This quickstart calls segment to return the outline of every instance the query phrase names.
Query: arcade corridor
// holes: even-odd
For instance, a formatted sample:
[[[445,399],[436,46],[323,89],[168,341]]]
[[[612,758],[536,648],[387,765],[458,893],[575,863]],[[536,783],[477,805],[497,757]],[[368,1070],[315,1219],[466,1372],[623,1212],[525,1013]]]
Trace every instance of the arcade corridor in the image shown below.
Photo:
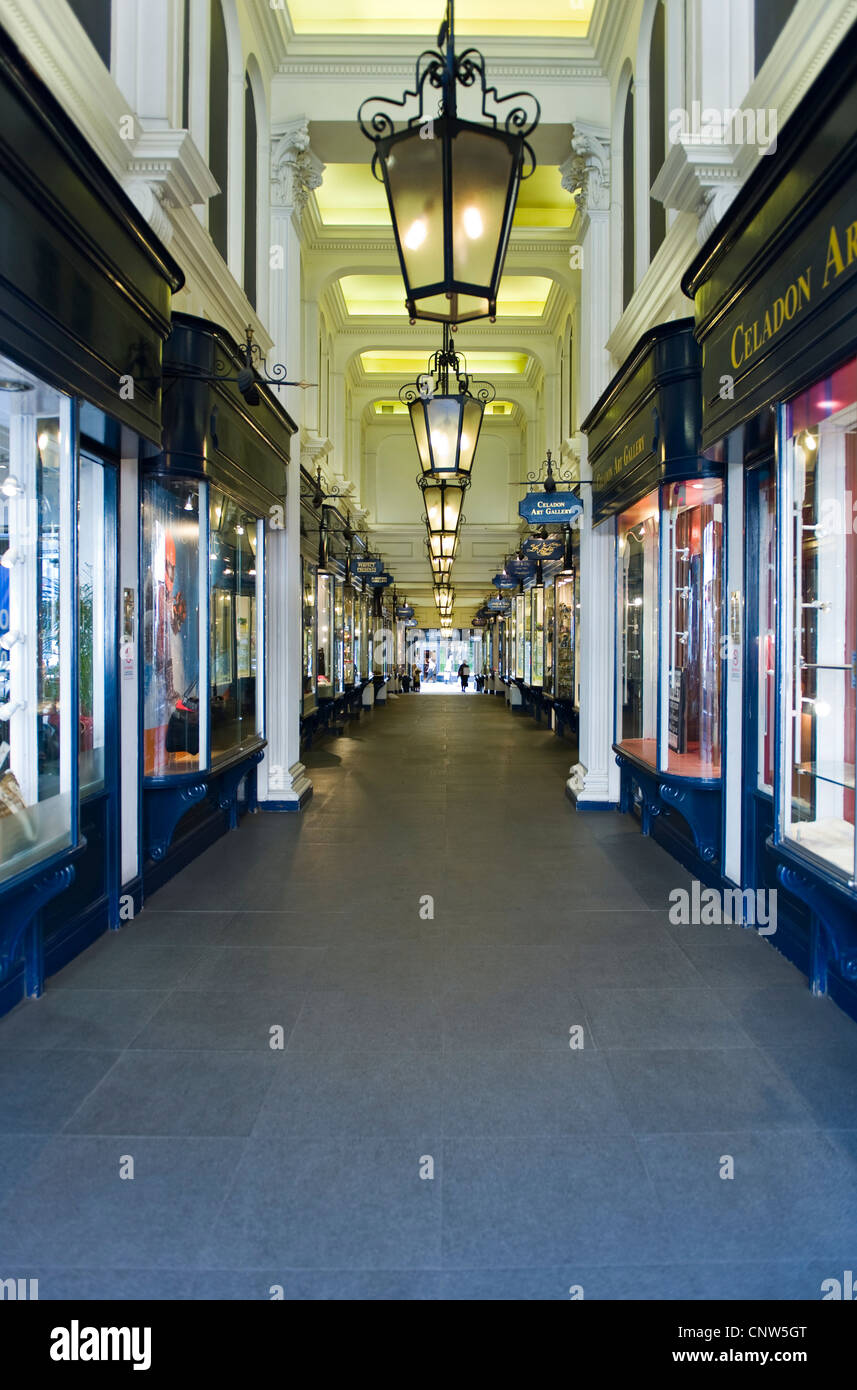
[[[315,793],[304,814],[251,816],[157,893],[137,920],[97,943],[52,980],[46,993],[0,1020],[0,1244],[6,1263],[40,1280],[40,1298],[267,1298],[280,1285],[286,1298],[567,1298],[575,1285],[589,1298],[818,1298],[821,1280],[849,1266],[857,1207],[857,1029],[829,1000],[811,998],[805,978],[751,930],[669,924],[667,894],[690,878],[626,816],[578,813],[556,793],[570,761],[570,746],[493,699],[450,696],[400,696],[308,755]],[[734,1157],[734,1180],[720,1177],[725,1154]]]

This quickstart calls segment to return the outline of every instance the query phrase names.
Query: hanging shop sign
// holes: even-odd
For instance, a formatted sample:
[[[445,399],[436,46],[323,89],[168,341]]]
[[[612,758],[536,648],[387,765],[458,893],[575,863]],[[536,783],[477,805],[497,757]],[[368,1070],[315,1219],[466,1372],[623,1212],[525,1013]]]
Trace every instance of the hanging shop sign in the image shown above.
[[[371,586],[376,589],[386,588],[393,583],[393,576],[385,572],[368,576],[368,581]]]
[[[563,536],[529,536],[522,539],[521,550],[525,556],[534,560],[539,559],[544,563],[563,559],[565,546]]]
[[[518,504],[519,515],[532,525],[549,524],[567,524],[574,521],[581,514],[583,507],[582,499],[572,492],[566,491],[556,491],[551,493],[543,492],[533,492],[526,495]]]
[[[383,560],[365,557],[353,557],[351,563],[351,575],[358,578],[369,578],[383,574]]]
[[[494,576],[491,582],[498,590],[509,589],[513,589],[517,587],[517,581],[506,573],[501,573]]]
[[[513,587],[517,587],[517,581],[529,579],[535,572],[535,563],[529,559],[523,558],[512,558],[506,562],[506,569],[508,574],[512,577],[514,582]]]
[[[402,619],[409,619],[414,617],[414,608],[408,605],[399,605],[396,610],[396,617]]]
[[[499,596],[489,600],[486,606],[493,613],[503,613],[508,612],[510,605],[509,601]]]

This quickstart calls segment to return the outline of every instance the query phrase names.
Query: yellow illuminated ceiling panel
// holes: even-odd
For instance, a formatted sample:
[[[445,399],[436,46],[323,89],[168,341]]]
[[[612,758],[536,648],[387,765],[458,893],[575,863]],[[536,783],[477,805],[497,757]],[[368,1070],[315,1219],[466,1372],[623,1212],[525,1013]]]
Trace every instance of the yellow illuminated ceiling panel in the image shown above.
[[[350,316],[401,315],[405,312],[403,284],[400,278],[393,275],[353,275],[342,277],[339,282],[348,312]],[[498,317],[539,317],[543,314],[552,283],[548,277],[516,275],[508,275],[502,279],[498,296]]]
[[[368,156],[366,163],[348,164],[332,163],[325,166],[322,185],[314,192],[322,224],[331,227],[342,226],[391,227],[384,185],[373,177]],[[562,187],[560,171],[556,165],[538,166],[532,176],[521,182],[513,224],[517,227],[549,229],[570,227],[575,206],[571,194]]]
[[[426,367],[426,356],[424,352],[395,349],[375,349],[365,351],[359,355],[364,372],[371,375],[378,374],[390,375],[423,373]],[[465,352],[468,373],[474,376],[523,375],[530,357],[524,352],[486,351]]]
[[[443,18],[444,7],[440,0],[412,0],[406,8],[397,0],[286,0],[296,34],[359,34],[398,35],[411,34],[434,38]],[[583,37],[587,34],[595,0],[536,0],[524,7],[519,0],[457,0],[455,11],[456,36]]]

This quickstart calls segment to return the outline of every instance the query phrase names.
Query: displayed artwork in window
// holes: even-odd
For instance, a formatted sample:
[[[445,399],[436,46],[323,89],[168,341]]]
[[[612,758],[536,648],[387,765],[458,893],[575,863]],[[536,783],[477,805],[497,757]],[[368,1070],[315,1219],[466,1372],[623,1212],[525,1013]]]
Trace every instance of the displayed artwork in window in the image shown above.
[[[76,616],[73,609],[72,514],[74,447],[71,401],[10,361],[0,356],[0,882],[14,876],[69,845],[72,833],[72,656]]]
[[[303,652],[302,691],[304,712],[308,712],[315,707],[315,685],[317,636],[316,625],[316,568],[303,556],[301,560],[302,574],[303,618]]]
[[[574,668],[574,636],[575,630],[574,607],[574,576],[563,576],[556,579],[556,641],[557,653],[556,658],[557,668],[556,691],[558,699],[569,700],[573,697]]]
[[[354,588],[348,583],[344,589],[343,601],[344,611],[343,621],[344,681],[347,686],[353,685],[355,681],[355,663],[359,641],[359,633],[355,631],[355,610],[356,598]]]
[[[551,694],[554,690],[555,646],[555,601],[556,593],[555,586],[552,582],[546,585],[544,593],[544,688]]]
[[[776,489],[774,475],[770,472],[758,483],[758,526],[757,618],[758,626],[757,651],[758,730],[757,769],[758,790],[773,793],[776,707]]]
[[[855,863],[855,723],[857,719],[857,542],[854,500],[857,496],[857,363],[854,359],[796,399],[786,408],[786,488],[790,494],[790,526],[783,526],[785,623],[790,639],[780,657],[781,687],[786,703],[782,725],[787,735],[782,770],[780,816],[782,835],[853,882],[857,875]]]
[[[325,572],[318,572],[317,628],[317,654],[316,658],[317,690],[318,698],[331,698],[334,692],[333,679],[333,577]]]
[[[538,584],[531,592],[531,678],[530,683],[537,688],[542,688],[544,672],[543,662],[544,656],[544,587]]]
[[[516,679],[523,680],[525,675],[525,643],[524,639],[525,625],[525,599],[523,594],[517,594],[515,599],[514,652],[514,675]]]
[[[617,742],[630,753],[653,765],[657,765],[659,564],[659,496],[656,489],[618,517],[617,654]]]
[[[200,726],[200,593],[207,580],[207,567],[200,553],[199,506],[205,495],[195,483],[149,478],[143,484],[143,585],[142,608],[144,735],[144,773],[147,777],[194,770],[200,767],[200,746],[205,758],[205,735]]]
[[[337,695],[344,693],[344,586],[341,580],[335,578],[334,585],[334,691]]]
[[[105,563],[106,557],[104,468],[98,461],[82,455],[79,468],[78,545],[79,582],[78,591],[79,778],[81,797],[91,794],[105,786]]]
[[[720,479],[699,479],[675,484],[665,491],[668,516],[667,558],[670,607],[667,738],[667,769],[698,778],[718,777],[720,769],[722,576],[723,516],[722,483]]]
[[[210,563],[210,711],[212,763],[260,733],[256,683],[257,657],[257,554],[259,550],[261,529],[256,518],[240,503],[215,487],[210,487],[209,509]]]

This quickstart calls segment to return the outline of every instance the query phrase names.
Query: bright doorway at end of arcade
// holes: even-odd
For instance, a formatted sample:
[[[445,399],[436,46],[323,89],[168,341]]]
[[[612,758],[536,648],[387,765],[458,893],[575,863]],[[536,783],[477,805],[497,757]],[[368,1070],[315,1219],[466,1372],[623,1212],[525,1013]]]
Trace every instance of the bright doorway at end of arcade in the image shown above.
[[[481,689],[483,673],[482,634],[468,629],[446,631],[429,629],[421,641],[414,643],[413,654],[413,665],[419,673],[419,688],[421,693],[435,694],[439,693],[475,694]]]

